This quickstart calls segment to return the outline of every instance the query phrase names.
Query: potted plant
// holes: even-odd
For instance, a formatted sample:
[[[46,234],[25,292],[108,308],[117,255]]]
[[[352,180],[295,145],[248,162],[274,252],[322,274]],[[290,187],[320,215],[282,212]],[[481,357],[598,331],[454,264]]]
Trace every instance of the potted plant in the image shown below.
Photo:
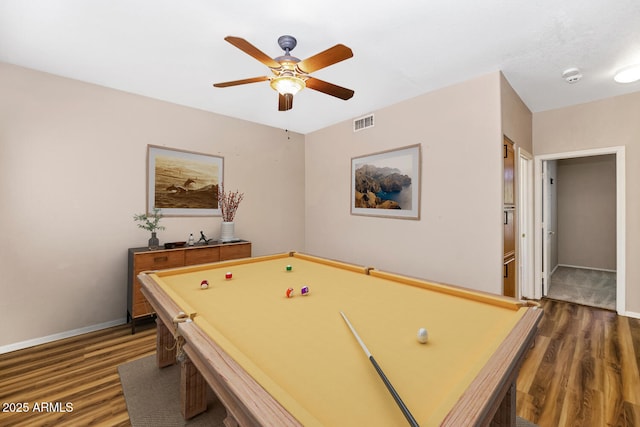
[[[240,193],[237,189],[235,192],[225,192],[223,183],[220,183],[218,191],[218,202],[222,217],[221,233],[220,242],[228,242],[235,241],[234,232],[234,219],[239,205],[244,197],[244,193]]]
[[[159,208],[153,208],[153,214],[149,215],[145,213],[146,214],[140,214],[134,215],[134,220],[138,222],[138,227],[146,230],[151,232],[151,237],[148,242],[148,248],[153,249],[159,247],[159,240],[156,235],[157,230],[163,230],[166,228],[164,226],[158,225],[163,216]]]

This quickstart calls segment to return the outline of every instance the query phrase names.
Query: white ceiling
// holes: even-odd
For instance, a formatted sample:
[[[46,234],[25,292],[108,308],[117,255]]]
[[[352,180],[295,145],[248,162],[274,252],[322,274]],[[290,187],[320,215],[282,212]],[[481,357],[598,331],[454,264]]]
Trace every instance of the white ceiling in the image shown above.
[[[0,61],[297,132],[307,133],[344,120],[349,120],[412,97],[500,69],[533,113],[627,93],[640,91],[640,82],[624,85],[612,81],[615,70],[640,61],[640,0],[456,0],[396,0],[392,1],[348,0],[298,1],[282,0],[241,0],[229,1],[193,0],[0,0]],[[312,74],[320,79],[355,90],[355,96],[346,102],[309,89],[297,94],[292,111],[277,111],[277,95],[266,82],[226,88],[213,88],[212,83],[269,75],[267,67],[222,39],[229,34],[245,39],[271,57],[282,55],[276,39],[285,33],[297,37],[298,45],[292,53],[301,60],[341,42],[354,51],[354,57]],[[567,84],[561,77],[563,70],[577,66],[585,76],[576,84]]]

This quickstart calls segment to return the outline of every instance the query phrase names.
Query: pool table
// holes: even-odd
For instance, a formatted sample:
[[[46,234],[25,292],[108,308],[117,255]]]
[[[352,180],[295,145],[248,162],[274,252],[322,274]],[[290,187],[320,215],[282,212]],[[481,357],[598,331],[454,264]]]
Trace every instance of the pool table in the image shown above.
[[[138,277],[144,294],[158,314],[157,354],[159,367],[181,361],[181,403],[183,415],[188,418],[206,410],[205,391],[208,383],[227,410],[225,425],[396,426],[408,424],[404,415],[340,314],[344,312],[416,421],[422,426],[515,425],[515,383],[522,361],[533,342],[542,311],[537,304],[427,281],[304,254],[293,252],[224,262],[141,273]],[[417,342],[417,329],[426,327],[429,337],[426,343]],[[208,281],[208,289],[201,288],[202,280]],[[305,285],[309,291],[305,296],[300,291]]]

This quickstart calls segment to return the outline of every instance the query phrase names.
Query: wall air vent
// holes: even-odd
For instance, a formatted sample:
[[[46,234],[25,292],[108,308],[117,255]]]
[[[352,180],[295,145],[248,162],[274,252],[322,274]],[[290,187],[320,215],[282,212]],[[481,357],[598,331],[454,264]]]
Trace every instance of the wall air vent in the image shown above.
[[[357,132],[367,128],[375,126],[374,125],[374,114],[370,114],[370,115],[360,118],[354,120],[353,123],[353,128],[354,132]]]

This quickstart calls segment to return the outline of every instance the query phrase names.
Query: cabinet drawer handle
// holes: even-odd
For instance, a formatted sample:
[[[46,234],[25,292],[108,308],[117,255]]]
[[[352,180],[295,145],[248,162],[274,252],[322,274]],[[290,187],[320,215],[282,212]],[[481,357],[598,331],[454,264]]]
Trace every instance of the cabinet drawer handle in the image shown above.
[[[509,264],[505,264],[504,267],[504,278],[508,278],[509,277],[508,270]]]
[[[508,212],[506,211],[504,211],[504,225],[508,225]]]
[[[163,257],[158,257],[154,258],[154,262],[164,262],[168,261],[168,257],[166,256],[161,256]]]

